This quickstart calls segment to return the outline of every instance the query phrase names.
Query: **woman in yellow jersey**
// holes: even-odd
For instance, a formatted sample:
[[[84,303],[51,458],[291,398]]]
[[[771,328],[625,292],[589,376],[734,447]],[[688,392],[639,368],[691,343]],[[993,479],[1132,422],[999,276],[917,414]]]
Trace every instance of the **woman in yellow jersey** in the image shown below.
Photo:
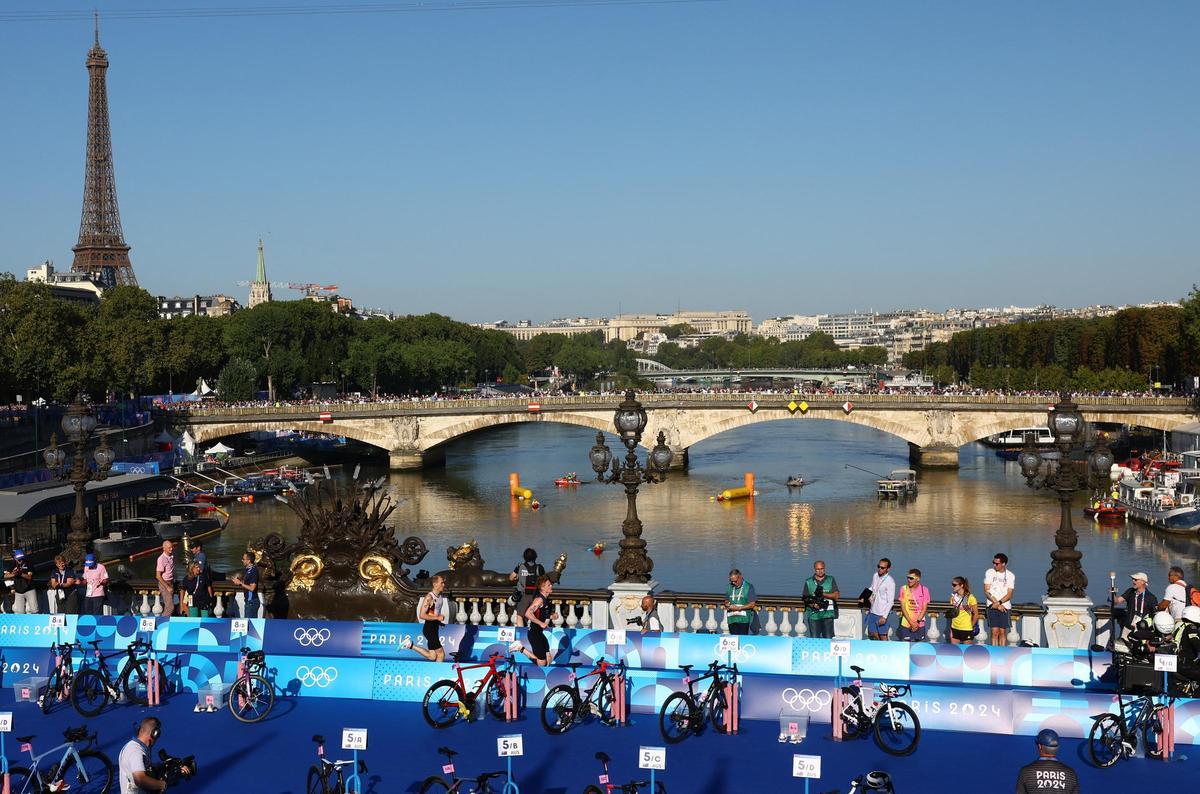
[[[970,592],[969,583],[964,577],[954,577],[952,581],[952,592],[950,600],[953,617],[951,621],[951,643],[956,644],[969,643],[974,639],[979,617],[977,598]]]

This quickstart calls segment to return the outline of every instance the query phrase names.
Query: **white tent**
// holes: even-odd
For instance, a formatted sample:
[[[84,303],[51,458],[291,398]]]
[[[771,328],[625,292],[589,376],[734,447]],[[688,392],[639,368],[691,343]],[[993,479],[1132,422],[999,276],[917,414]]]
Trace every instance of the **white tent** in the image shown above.
[[[227,454],[233,451],[233,449],[227,446],[222,443],[218,442],[219,443],[209,448],[205,452],[205,454],[216,455]]]
[[[191,394],[194,396],[201,397],[209,395],[214,393],[214,391],[202,377],[199,381],[197,389]]]
[[[196,445],[195,439],[191,435],[186,429],[180,441],[180,446],[190,455],[195,455]]]

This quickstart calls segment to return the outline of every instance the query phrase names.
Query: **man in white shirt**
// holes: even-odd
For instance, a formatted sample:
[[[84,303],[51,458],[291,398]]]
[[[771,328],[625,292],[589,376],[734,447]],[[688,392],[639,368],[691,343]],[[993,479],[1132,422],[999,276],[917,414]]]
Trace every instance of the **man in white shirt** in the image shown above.
[[[1168,578],[1169,583],[1164,594],[1164,598],[1157,607],[1159,611],[1167,611],[1176,622],[1180,620],[1188,598],[1188,586],[1185,580],[1182,568],[1178,566],[1174,566],[1169,569]]]
[[[988,602],[986,613],[991,635],[991,645],[996,646],[1007,646],[1007,631],[1011,624],[1011,599],[1015,589],[1015,575],[1007,569],[1008,557],[1002,553],[993,554],[993,567],[984,574],[984,589]]]
[[[876,571],[872,578],[869,600],[870,607],[867,616],[867,628],[869,640],[888,640],[889,620],[892,613],[896,590],[895,579],[890,575],[891,561],[887,558],[881,558],[878,563]]]
[[[155,779],[149,775],[150,753],[161,732],[161,723],[156,717],[147,717],[140,722],[136,737],[125,744],[119,754],[119,794],[145,794],[167,790],[167,782]]]

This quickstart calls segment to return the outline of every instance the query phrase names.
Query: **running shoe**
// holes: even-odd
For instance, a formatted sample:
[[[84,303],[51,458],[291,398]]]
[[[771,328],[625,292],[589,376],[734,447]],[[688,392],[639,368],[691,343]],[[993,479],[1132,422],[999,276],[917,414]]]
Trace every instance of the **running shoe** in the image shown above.
[[[512,653],[523,652],[523,646],[520,641],[513,641],[508,647],[509,651]]]
[[[413,645],[412,638],[406,637],[401,641],[400,646],[401,648],[407,650],[412,649]]]

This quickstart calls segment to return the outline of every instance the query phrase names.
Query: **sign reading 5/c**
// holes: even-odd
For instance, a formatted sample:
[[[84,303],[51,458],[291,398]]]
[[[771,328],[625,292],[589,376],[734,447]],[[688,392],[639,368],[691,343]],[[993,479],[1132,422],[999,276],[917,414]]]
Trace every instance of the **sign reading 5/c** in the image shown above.
[[[816,779],[821,777],[821,757],[812,755],[803,755],[797,754],[793,756],[792,776],[796,778],[807,778]]]
[[[665,770],[666,747],[653,747],[641,746],[639,749],[639,768],[656,770],[661,771]]]
[[[367,747],[368,730],[355,728],[343,728],[342,745],[342,750],[354,750],[365,751]]]
[[[523,736],[519,734],[505,735],[497,737],[497,751],[499,757],[518,757],[523,755]]]

